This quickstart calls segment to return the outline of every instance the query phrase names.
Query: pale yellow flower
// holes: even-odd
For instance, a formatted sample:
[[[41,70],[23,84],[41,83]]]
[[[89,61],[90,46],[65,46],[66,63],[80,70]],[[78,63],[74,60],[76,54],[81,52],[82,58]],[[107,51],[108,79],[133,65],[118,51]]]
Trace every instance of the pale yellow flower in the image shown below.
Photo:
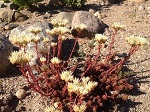
[[[70,30],[68,28],[64,27],[59,27],[52,29],[52,32],[56,32],[54,33],[58,35],[63,35],[67,33],[70,33]]]
[[[57,43],[53,42],[51,42],[51,46],[54,47],[58,46],[57,45]]]
[[[85,24],[81,23],[80,25],[76,26],[75,25],[75,29],[78,31],[81,31],[87,29],[87,26]]]
[[[95,34],[95,40],[100,43],[105,43],[108,38],[107,36],[100,34]]]
[[[51,40],[47,37],[46,36],[43,40],[44,43],[46,43],[50,41]]]
[[[148,43],[148,41],[144,38],[140,36],[136,36],[132,35],[130,36],[125,38],[126,42],[132,45],[132,46],[143,45],[149,44]]]
[[[16,64],[14,63],[19,64],[20,64],[28,62],[33,58],[33,53],[29,52],[26,52],[26,53],[22,50],[18,50],[20,51],[16,51],[12,52],[10,56],[9,57],[10,62],[13,64]]]
[[[55,66],[55,64],[58,64],[62,61],[56,57],[55,57],[51,59],[51,64],[52,62]]]
[[[68,82],[68,83],[67,87],[69,92],[74,92],[74,86],[75,86],[72,82]]]
[[[81,80],[78,79],[80,78],[76,78],[76,77],[71,81],[73,82],[68,82],[68,90],[69,92],[73,92],[79,95],[86,95],[87,94],[98,85],[98,83],[94,81],[88,81],[91,79],[89,77],[85,77],[81,78]]]
[[[36,42],[40,41],[41,37],[40,39],[40,36],[36,35],[38,36],[34,36],[32,39],[32,42]]]
[[[120,23],[115,22],[112,24],[112,28],[117,31],[120,30],[124,29],[125,27],[126,26]]]
[[[52,36],[56,34],[55,33],[54,30],[46,29],[46,33]]]
[[[56,19],[52,19],[51,21],[51,25],[52,23],[54,26],[59,23],[58,22]]]
[[[62,35],[61,38],[62,41],[66,40],[66,36]]]
[[[35,35],[41,32],[43,30],[39,27],[30,27],[28,30],[33,34]]]
[[[32,41],[32,36],[30,35],[24,34],[24,33],[20,35],[15,35],[10,37],[9,39],[11,43],[17,46],[23,46],[23,47],[27,45],[28,43]]]
[[[54,19],[50,22],[56,27],[65,26],[69,21],[67,19],[63,19],[59,20]]]
[[[86,103],[84,101],[83,103],[79,105],[75,105],[73,106],[73,110],[76,112],[84,112],[86,109]]]
[[[46,60],[46,58],[42,57],[40,57],[40,61],[43,62],[47,61]]]
[[[73,76],[71,71],[63,71],[60,75],[60,77],[61,79],[67,81],[65,82],[72,81],[73,80]]]

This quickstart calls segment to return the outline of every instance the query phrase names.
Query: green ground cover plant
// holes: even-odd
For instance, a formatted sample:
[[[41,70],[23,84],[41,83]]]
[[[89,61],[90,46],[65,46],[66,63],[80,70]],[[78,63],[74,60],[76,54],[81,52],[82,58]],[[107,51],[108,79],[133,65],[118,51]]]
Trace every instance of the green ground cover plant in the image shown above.
[[[64,4],[65,2],[67,6],[68,5],[70,7],[78,8],[83,6],[87,0],[63,0]]]
[[[115,22],[112,26],[113,30],[113,34],[111,36],[111,41],[107,47],[108,49],[107,54],[103,56],[101,51],[104,47],[108,38],[108,37],[102,34],[95,34],[95,37],[89,45],[89,52],[86,52],[82,58],[83,62],[81,66],[79,61],[70,66],[72,59],[78,40],[80,33],[84,30],[86,30],[87,26],[83,24],[76,27],[77,33],[76,37],[74,37],[74,44],[71,50],[67,59],[62,59],[63,49],[63,42],[64,42],[70,39],[65,36],[72,33],[69,29],[64,26],[67,24],[68,20],[57,21],[55,19],[51,21],[54,27],[52,30],[46,29],[47,34],[49,34],[49,37],[42,38],[37,35],[41,32],[41,28],[31,28],[30,31],[33,35],[23,34],[20,37],[16,36],[9,38],[12,43],[20,48],[20,50],[12,52],[9,58],[10,62],[17,65],[24,76],[27,80],[31,88],[35,91],[42,95],[51,97],[51,104],[43,110],[47,112],[100,112],[104,110],[108,110],[111,105],[119,100],[120,101],[127,99],[126,91],[130,91],[134,86],[130,84],[127,77],[120,77],[120,72],[125,64],[129,59],[131,55],[137,51],[140,46],[147,44],[147,40],[143,37],[137,36],[132,35],[124,39],[130,44],[130,49],[127,53],[127,55],[118,60],[115,60],[117,53],[113,50],[116,37],[118,31],[123,29],[126,27],[123,25]],[[35,52],[27,50],[27,44],[32,43],[35,47]],[[96,45],[97,50],[96,54],[92,54],[91,52],[93,49],[93,45]],[[32,59],[36,57],[36,64],[32,64]],[[77,72],[80,67],[82,67],[84,71]],[[38,46],[40,42],[43,42],[42,47]],[[54,39],[58,41],[53,41],[52,37],[57,39]],[[36,74],[33,72],[36,71]]]
[[[32,5],[37,5],[37,3],[43,1],[41,0],[12,0],[13,3],[19,6],[20,10],[22,8],[28,8]]]

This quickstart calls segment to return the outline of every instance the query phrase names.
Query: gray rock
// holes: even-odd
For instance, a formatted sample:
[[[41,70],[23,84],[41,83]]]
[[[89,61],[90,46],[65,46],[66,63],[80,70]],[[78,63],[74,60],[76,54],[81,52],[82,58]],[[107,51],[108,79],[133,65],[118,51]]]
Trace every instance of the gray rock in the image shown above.
[[[14,21],[20,22],[25,20],[29,18],[27,16],[22,14],[22,13],[18,11],[14,11],[9,9],[2,9],[4,8],[0,9],[0,19],[4,22],[16,22]]]
[[[18,26],[18,24],[14,24],[12,23],[11,25],[11,23],[5,26],[6,31],[7,30],[10,30]]]
[[[10,65],[11,64],[8,58],[10,54],[13,50],[13,49],[12,45],[4,35],[0,32],[0,63],[1,61],[0,68],[0,74],[1,74],[5,73],[8,68]]]
[[[73,13],[65,12],[62,12],[58,13],[56,17],[54,18],[59,21],[63,19],[67,19],[69,21],[67,25],[66,26],[67,28],[71,28],[71,25],[73,17]]]
[[[81,36],[85,37],[84,36],[88,37],[92,35],[93,34],[97,33],[103,30],[104,28],[104,24],[100,19],[89,12],[85,11],[79,11],[75,12],[75,13],[73,17],[72,23],[72,27],[73,35],[77,34],[76,33],[76,32],[75,28],[81,24],[85,24],[87,27],[87,31],[82,33]]]
[[[12,20],[13,15],[14,11],[6,9],[1,9],[0,12],[0,18],[4,23],[4,21],[7,22],[11,22]]]
[[[20,12],[19,11],[15,11],[13,17],[15,18],[11,18],[14,20],[12,21],[20,22],[25,20],[29,18],[28,17]]]

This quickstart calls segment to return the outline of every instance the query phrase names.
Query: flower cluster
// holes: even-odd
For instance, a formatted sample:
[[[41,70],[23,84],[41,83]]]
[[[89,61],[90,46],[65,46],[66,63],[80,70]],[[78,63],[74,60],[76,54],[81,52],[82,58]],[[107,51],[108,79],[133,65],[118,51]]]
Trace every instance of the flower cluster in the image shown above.
[[[75,26],[75,28],[77,31],[81,31],[87,29],[87,26],[86,25],[82,23],[82,24]]]
[[[40,38],[38,35],[34,35],[36,32],[36,34],[40,32],[42,30],[34,29],[30,30],[32,29],[29,29],[29,32],[31,30],[31,33],[27,34],[24,32],[23,32],[19,35],[15,35],[10,37],[9,39],[11,43],[17,46],[20,46],[25,47],[28,43],[33,42],[37,42],[41,39]]]
[[[73,110],[76,112],[84,112],[86,109],[86,103],[84,101],[83,103],[79,105],[75,105],[73,106]]]
[[[68,82],[68,90],[69,92],[73,92],[79,95],[86,95],[87,94],[98,85],[98,83],[94,81],[90,81],[90,78],[88,77],[83,77],[83,79],[82,77],[80,81],[78,78],[74,78],[72,82]]]
[[[60,77],[61,79],[67,81],[65,82],[72,81],[73,80],[73,76],[71,71],[63,71],[60,75]]]
[[[125,28],[125,25],[122,24],[117,22],[114,22],[112,25],[112,27],[115,31],[122,30]]]
[[[42,30],[40,27],[29,27],[29,29],[28,29],[31,33],[35,35],[39,34]]]
[[[16,51],[12,52],[10,56],[9,57],[10,62],[13,64],[22,64],[30,61],[34,56],[34,54],[30,52],[26,52],[26,53],[22,50],[18,50],[20,51]]]
[[[95,34],[95,40],[99,43],[105,43],[108,38],[107,36],[100,34]]]
[[[49,35],[53,36],[54,35],[63,35],[67,33],[70,33],[70,30],[68,28],[64,27],[56,27],[51,30],[47,29],[46,31]]]
[[[67,19],[57,20],[56,19],[52,19],[51,23],[56,27],[61,26],[63,27],[66,26],[69,21]]]
[[[142,45],[146,45],[148,43],[146,39],[140,36],[136,36],[132,35],[128,37],[126,37],[125,41],[126,39],[126,42],[133,46]]]
[[[54,57],[50,60],[52,64],[57,65],[62,61],[56,57]]]

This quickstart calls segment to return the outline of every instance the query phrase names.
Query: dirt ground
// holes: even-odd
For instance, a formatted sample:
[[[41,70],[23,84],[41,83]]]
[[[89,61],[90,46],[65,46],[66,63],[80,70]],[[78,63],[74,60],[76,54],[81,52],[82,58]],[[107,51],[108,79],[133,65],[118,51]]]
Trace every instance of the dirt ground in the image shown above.
[[[124,38],[131,35],[137,35],[142,36],[148,39],[149,43],[150,41],[150,0],[147,1],[143,3],[133,3],[126,1],[122,3],[118,4],[107,5],[92,5],[93,1],[94,0],[90,0],[86,3],[90,5],[84,8],[84,9],[88,10],[92,8],[93,9],[100,12],[101,16],[101,20],[106,24],[111,27],[112,23],[115,22],[120,22],[126,25],[125,31],[121,31],[117,36],[115,44],[116,48],[115,50],[116,50],[120,53],[126,53],[129,49],[129,45],[125,42]],[[134,78],[134,82],[137,86],[131,93],[129,96],[128,101],[124,104],[122,104],[113,111],[116,112],[149,112],[150,110],[150,55],[150,47],[149,45],[147,46],[141,47],[136,53],[132,55],[130,60],[128,64],[125,66],[127,66],[132,70],[133,70],[135,74]],[[13,105],[17,107],[16,108],[14,112],[42,112],[44,107],[48,105],[49,101],[50,100],[46,97],[41,96],[40,94],[36,93],[29,89],[27,92],[28,93],[25,98],[18,101],[14,101]],[[9,96],[9,93],[15,94],[16,91],[20,88],[27,85],[27,83],[25,79],[21,74],[20,72],[16,71],[16,69],[15,69],[10,72],[5,77],[1,78],[0,79],[0,88],[4,93],[6,97]],[[25,14],[29,14],[27,15],[31,17],[29,19],[21,23],[19,23],[20,25],[25,24],[31,24],[37,21],[51,21],[49,20],[64,8],[60,8],[55,9],[55,8],[52,10],[48,10],[41,12],[35,11],[31,13],[30,11],[21,11]],[[86,44],[88,40],[86,39],[79,39],[79,43],[81,40],[81,42]],[[9,34],[10,31],[5,31],[6,34]],[[108,34],[108,30],[107,30],[103,33]],[[0,95],[0,97],[5,96],[4,95]]]

